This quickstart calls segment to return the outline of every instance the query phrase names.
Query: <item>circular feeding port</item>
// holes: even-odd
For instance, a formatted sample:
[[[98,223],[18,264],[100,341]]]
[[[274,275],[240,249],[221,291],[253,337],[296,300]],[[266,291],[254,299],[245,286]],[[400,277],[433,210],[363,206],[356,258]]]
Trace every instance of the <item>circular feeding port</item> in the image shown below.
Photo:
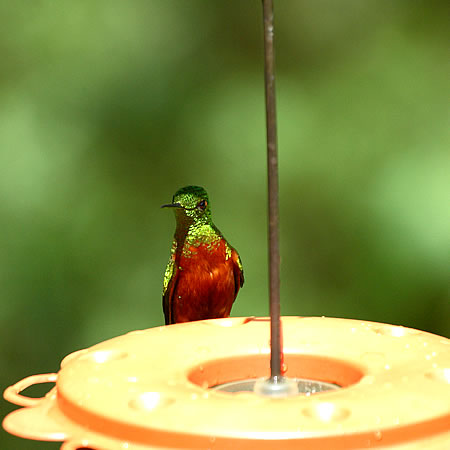
[[[357,383],[364,375],[362,368],[344,361],[319,355],[297,354],[284,354],[285,376],[297,382],[299,394],[309,395],[341,388]],[[270,373],[268,355],[248,355],[213,360],[209,360],[194,367],[188,374],[188,381],[202,387],[230,393],[247,392],[253,392],[255,383],[260,380],[268,377]]]

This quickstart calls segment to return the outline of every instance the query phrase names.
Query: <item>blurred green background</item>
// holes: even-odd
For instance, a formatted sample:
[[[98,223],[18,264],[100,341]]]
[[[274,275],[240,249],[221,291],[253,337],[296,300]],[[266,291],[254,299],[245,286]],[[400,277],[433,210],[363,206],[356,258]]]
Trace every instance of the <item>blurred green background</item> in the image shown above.
[[[1,270],[0,337],[1,389],[30,374],[58,371],[60,360],[68,353],[129,331],[163,324],[161,301],[162,278],[176,221],[170,211],[159,209],[181,185],[200,184],[209,190],[215,222],[241,254],[247,279],[231,315],[267,315],[266,174],[261,2],[232,0],[26,1],[0,2],[0,178]],[[276,2],[276,28],[282,266],[282,315],[321,315],[364,319],[405,325],[448,336],[450,332],[450,302],[448,294],[448,259],[450,246],[448,125],[447,1],[329,0],[312,1],[282,0]],[[0,432],[1,449],[60,448],[56,445],[21,440]],[[2,418],[13,406],[1,401]]]

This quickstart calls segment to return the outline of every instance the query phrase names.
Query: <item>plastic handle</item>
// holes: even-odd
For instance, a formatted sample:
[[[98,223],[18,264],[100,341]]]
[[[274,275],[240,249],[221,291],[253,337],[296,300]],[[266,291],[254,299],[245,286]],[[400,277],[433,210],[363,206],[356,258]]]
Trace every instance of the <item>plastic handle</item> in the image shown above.
[[[13,385],[9,387],[5,390],[3,395],[5,400],[16,405],[28,407],[37,405],[43,398],[38,398],[28,397],[20,394],[20,392],[33,385],[52,382],[56,382],[57,378],[57,373],[48,373],[46,374],[32,375],[21,380]]]

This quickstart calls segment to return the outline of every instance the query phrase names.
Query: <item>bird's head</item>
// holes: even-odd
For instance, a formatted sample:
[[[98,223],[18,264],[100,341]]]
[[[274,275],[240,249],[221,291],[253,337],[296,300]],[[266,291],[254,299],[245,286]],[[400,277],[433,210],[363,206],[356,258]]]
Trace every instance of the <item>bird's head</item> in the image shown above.
[[[171,204],[166,204],[161,206],[162,208],[169,207],[174,208],[177,220],[180,223],[208,223],[211,219],[211,210],[208,195],[205,189],[199,186],[187,186],[178,190],[174,195]]]

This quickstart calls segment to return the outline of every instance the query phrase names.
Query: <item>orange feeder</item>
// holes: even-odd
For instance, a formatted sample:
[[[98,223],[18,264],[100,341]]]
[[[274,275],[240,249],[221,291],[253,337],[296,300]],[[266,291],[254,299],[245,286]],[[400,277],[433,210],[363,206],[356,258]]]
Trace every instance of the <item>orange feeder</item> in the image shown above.
[[[283,317],[284,353],[287,377],[312,380],[299,383],[313,387],[306,393],[284,398],[263,397],[245,389],[245,384],[269,375],[269,319],[243,318],[216,319],[135,331],[68,355],[62,362],[59,373],[31,376],[6,389],[4,396],[9,402],[25,407],[11,413],[4,419],[3,426],[10,433],[29,439],[64,441],[62,449],[136,450],[165,448],[288,449],[347,449],[380,447],[400,450],[450,448],[450,339],[405,327],[346,319]],[[55,386],[41,399],[25,397],[19,393],[30,385],[55,381]]]

